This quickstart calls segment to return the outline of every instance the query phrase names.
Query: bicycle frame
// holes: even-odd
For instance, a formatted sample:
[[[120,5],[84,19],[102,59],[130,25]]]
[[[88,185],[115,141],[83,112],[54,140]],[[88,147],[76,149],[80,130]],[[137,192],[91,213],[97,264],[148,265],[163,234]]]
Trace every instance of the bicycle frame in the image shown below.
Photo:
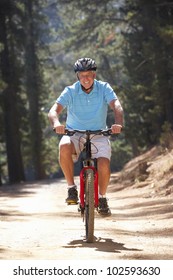
[[[107,136],[111,135],[111,129],[104,130],[100,130],[92,131],[88,130],[84,131],[80,130],[70,130],[66,129],[65,131],[67,135],[71,136],[77,132],[81,133],[86,134],[85,151],[85,158],[81,160],[83,165],[80,172],[80,204],[81,210],[85,208],[85,200],[84,196],[85,192],[85,184],[84,175],[86,170],[88,169],[92,169],[94,174],[94,204],[96,209],[98,206],[98,173],[96,165],[97,159],[93,159],[91,155],[91,140],[90,135],[93,134],[97,135],[101,134],[105,136]]]
[[[84,156],[81,159],[82,165],[80,173],[80,193],[79,212],[80,210],[82,216],[85,221],[86,241],[87,243],[93,242],[94,238],[94,209],[99,207],[98,206],[99,202],[98,191],[98,177],[97,164],[97,160],[96,158],[92,158],[91,149],[92,142],[90,141],[92,140],[91,135],[101,135],[101,134],[105,136],[111,135],[111,130],[110,129],[106,130],[102,130],[92,131],[88,130],[84,131],[76,130],[71,130],[73,131],[67,130],[65,131],[67,135],[71,136],[77,132],[81,133],[86,135],[86,140],[84,146],[84,148],[82,152]]]

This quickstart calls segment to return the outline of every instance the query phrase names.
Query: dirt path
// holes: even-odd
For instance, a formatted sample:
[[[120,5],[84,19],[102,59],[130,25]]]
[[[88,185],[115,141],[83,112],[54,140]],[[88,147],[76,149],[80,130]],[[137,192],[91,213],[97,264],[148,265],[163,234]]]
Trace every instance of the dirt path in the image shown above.
[[[64,180],[53,181],[37,182],[33,184],[28,184],[16,186],[16,192],[14,193],[14,187],[0,187],[0,260],[7,260],[28,259],[37,260],[54,260],[98,259],[148,259],[173,260],[173,201],[169,196],[161,198],[148,198],[149,187],[136,189],[132,188],[128,188],[114,192],[116,186],[110,186],[108,195],[109,199],[109,204],[112,211],[112,216],[108,218],[101,218],[96,213],[95,228],[95,232],[96,242],[92,244],[83,243],[84,231],[84,225],[76,206],[67,206],[64,202],[66,195],[66,186]]]

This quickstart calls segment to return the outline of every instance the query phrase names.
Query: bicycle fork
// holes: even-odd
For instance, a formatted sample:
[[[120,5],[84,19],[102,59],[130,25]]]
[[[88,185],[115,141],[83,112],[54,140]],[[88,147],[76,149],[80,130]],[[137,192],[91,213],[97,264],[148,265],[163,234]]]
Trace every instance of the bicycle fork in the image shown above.
[[[85,213],[84,212],[85,206],[85,171],[88,169],[92,169],[94,173],[94,204],[95,208],[98,208],[98,172],[96,168],[92,166],[86,166],[88,167],[83,167],[81,171],[80,172],[80,197],[79,195],[80,199],[80,206],[81,214]]]

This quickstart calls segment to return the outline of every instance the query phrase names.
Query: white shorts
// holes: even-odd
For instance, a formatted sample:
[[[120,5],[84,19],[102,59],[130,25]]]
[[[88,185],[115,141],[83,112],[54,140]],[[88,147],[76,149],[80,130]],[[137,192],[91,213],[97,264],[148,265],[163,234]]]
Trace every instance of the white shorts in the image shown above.
[[[92,158],[96,158],[103,157],[108,158],[110,161],[111,155],[111,147],[109,139],[107,136],[99,135],[93,135],[95,134],[91,135],[91,148]],[[75,148],[76,154],[72,155],[74,163],[75,162],[77,161],[80,154],[84,147],[85,140],[86,136],[85,134],[77,133],[76,132],[73,136],[69,136],[65,135],[61,138],[59,145],[64,144],[69,144],[67,143],[73,142]]]

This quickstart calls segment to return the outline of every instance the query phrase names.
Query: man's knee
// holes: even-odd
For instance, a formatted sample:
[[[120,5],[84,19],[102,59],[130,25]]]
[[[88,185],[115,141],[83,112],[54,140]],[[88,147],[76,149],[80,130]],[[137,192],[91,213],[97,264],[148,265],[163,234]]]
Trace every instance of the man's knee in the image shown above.
[[[73,142],[67,141],[68,142],[62,141],[60,141],[59,146],[59,153],[61,156],[66,155],[71,155],[76,153],[75,150],[75,148]]]
[[[109,165],[110,164],[110,160],[108,158],[104,157],[100,157],[97,159],[98,163],[103,164]]]
[[[72,149],[71,144],[72,143],[63,143],[59,144],[59,155],[64,156],[62,155],[71,154]]]
[[[99,169],[101,170],[102,169],[106,169],[104,168],[109,169],[110,167],[110,160],[109,159],[104,157],[100,157],[99,159],[98,157],[97,164]]]

